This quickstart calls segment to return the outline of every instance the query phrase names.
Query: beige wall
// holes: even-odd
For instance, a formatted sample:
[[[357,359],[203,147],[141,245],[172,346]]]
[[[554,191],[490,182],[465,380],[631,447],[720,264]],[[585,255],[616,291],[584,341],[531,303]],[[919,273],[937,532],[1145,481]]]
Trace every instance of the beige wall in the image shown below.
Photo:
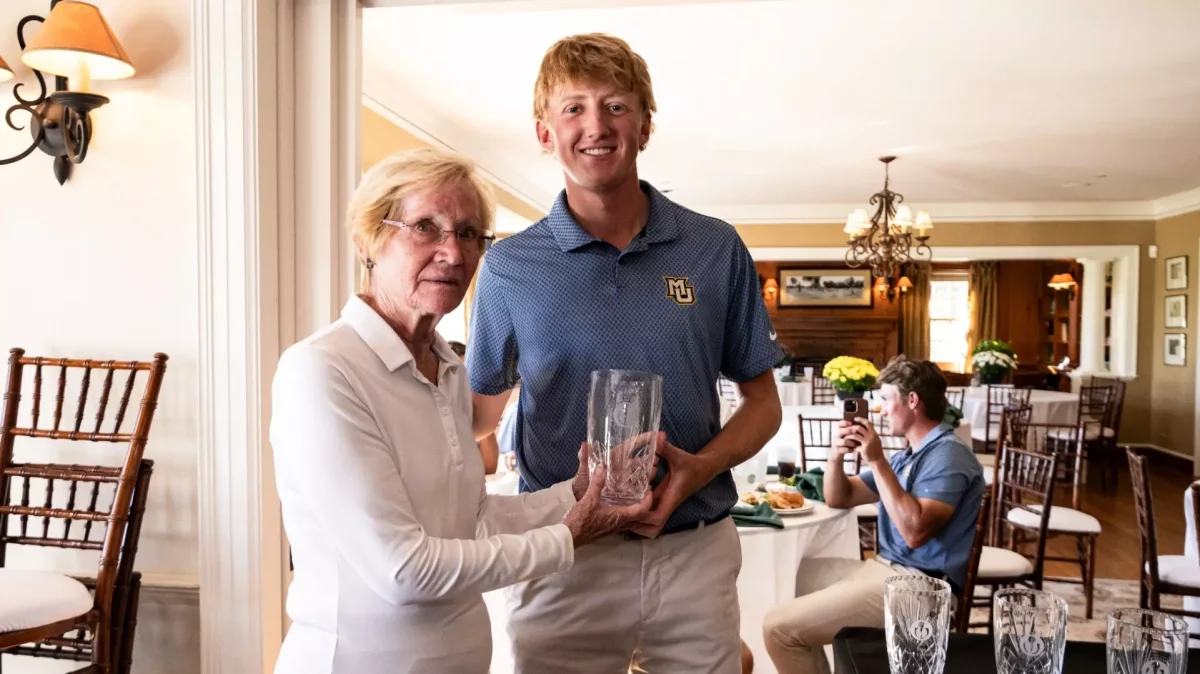
[[[1152,352],[1149,369],[1153,372],[1151,443],[1184,454],[1193,455],[1194,435],[1196,358],[1196,323],[1200,318],[1196,311],[1197,290],[1200,286],[1197,261],[1198,246],[1200,242],[1200,211],[1159,221],[1156,226],[1157,259],[1153,261],[1153,276],[1148,285],[1153,288],[1152,311],[1148,315],[1153,317],[1146,331],[1150,333]],[[1186,334],[1186,367],[1163,365],[1164,335],[1169,332],[1182,332]],[[1186,289],[1167,291],[1165,287],[1166,259],[1183,255],[1188,257],[1188,285]],[[1187,296],[1187,328],[1165,328],[1165,296],[1181,294]]]
[[[361,157],[364,171],[392,153],[403,150],[431,146],[427,142],[417,137],[364,106],[362,110],[362,148]],[[531,206],[500,186],[493,183],[498,205],[532,221],[540,220],[546,213]]]
[[[995,223],[944,223],[935,225],[930,241],[936,258],[938,246],[1053,246],[1076,245],[1137,245],[1143,250],[1140,264],[1138,357],[1139,377],[1128,387],[1121,438],[1126,443],[1151,443],[1152,363],[1155,336],[1161,341],[1161,331],[1155,334],[1151,317],[1155,310],[1154,261],[1147,258],[1147,247],[1155,242],[1156,227],[1153,221],[1133,222],[1037,222]],[[840,223],[823,224],[748,224],[735,226],[746,243],[750,247],[842,247],[847,242]],[[1190,445],[1190,429],[1187,442],[1180,451],[1187,452]]]

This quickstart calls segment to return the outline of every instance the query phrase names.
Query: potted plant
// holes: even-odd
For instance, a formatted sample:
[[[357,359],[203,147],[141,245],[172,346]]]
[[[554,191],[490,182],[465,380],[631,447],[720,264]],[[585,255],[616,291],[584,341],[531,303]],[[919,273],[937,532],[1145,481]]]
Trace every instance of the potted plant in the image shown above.
[[[836,392],[839,400],[844,400],[848,398],[862,398],[865,392],[872,389],[879,374],[877,368],[870,362],[863,359],[847,356],[839,356],[826,363],[822,373]]]
[[[972,362],[972,369],[978,374],[980,384],[985,385],[1001,383],[1017,366],[1017,356],[1009,344],[1001,340],[983,340],[978,343],[973,351]]]

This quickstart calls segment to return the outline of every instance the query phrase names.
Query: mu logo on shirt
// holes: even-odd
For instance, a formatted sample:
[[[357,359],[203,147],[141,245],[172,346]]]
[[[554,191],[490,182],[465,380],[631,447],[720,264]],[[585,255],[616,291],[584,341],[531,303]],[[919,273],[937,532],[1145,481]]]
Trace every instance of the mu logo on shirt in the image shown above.
[[[689,283],[687,277],[663,277],[666,283],[666,296],[681,305],[691,305],[696,302],[694,286]]]

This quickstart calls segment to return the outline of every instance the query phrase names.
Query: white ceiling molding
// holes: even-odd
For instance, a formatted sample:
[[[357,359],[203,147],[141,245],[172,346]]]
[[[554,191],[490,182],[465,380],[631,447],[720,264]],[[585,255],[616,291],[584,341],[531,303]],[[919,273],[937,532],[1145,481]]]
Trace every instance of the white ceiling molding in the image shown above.
[[[1154,203],[1149,201],[1109,202],[1042,202],[944,203],[913,204],[913,208],[929,211],[935,224],[941,222],[1013,222],[1124,221],[1153,220],[1156,215]],[[871,208],[865,200],[859,203],[709,206],[697,208],[707,215],[723,219],[733,224],[823,224],[844,221],[849,213],[858,208]]]
[[[362,96],[364,106],[417,137],[435,146],[460,153],[474,160],[483,175],[497,186],[501,187],[537,210],[548,211],[557,196],[557,192],[548,192],[538,186],[535,182],[523,179],[520,173],[492,153],[483,149],[475,139],[445,120],[443,116],[425,106],[414,97],[398,95],[385,102],[364,92]],[[378,77],[364,72],[364,91],[396,91],[396,89],[378,81]]]
[[[1098,259],[1111,260],[1123,257],[1137,258],[1140,247],[1136,245],[1089,246],[938,246],[934,245],[934,262],[958,262],[978,260],[1033,260],[1056,259]],[[825,246],[821,247],[749,247],[752,258],[757,261],[801,260],[806,261],[844,261],[847,250],[845,246]]]
[[[1168,196],[1155,200],[1153,204],[1156,218],[1166,218],[1194,211],[1200,210],[1200,187]]]

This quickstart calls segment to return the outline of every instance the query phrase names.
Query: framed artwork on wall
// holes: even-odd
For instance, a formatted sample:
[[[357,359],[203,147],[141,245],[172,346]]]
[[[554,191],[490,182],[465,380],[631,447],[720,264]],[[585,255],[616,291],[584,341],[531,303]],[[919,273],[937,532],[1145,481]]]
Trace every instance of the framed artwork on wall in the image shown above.
[[[1170,328],[1187,328],[1187,295],[1174,295],[1165,297],[1165,327]]]
[[[870,270],[832,269],[779,269],[779,306],[785,307],[873,307],[872,278]]]
[[[1167,258],[1165,264],[1166,290],[1183,290],[1188,288],[1188,256],[1178,256],[1177,257]]]
[[[1168,333],[1164,335],[1165,339],[1164,348],[1164,364],[1174,366],[1186,366],[1186,335],[1183,333]]]

